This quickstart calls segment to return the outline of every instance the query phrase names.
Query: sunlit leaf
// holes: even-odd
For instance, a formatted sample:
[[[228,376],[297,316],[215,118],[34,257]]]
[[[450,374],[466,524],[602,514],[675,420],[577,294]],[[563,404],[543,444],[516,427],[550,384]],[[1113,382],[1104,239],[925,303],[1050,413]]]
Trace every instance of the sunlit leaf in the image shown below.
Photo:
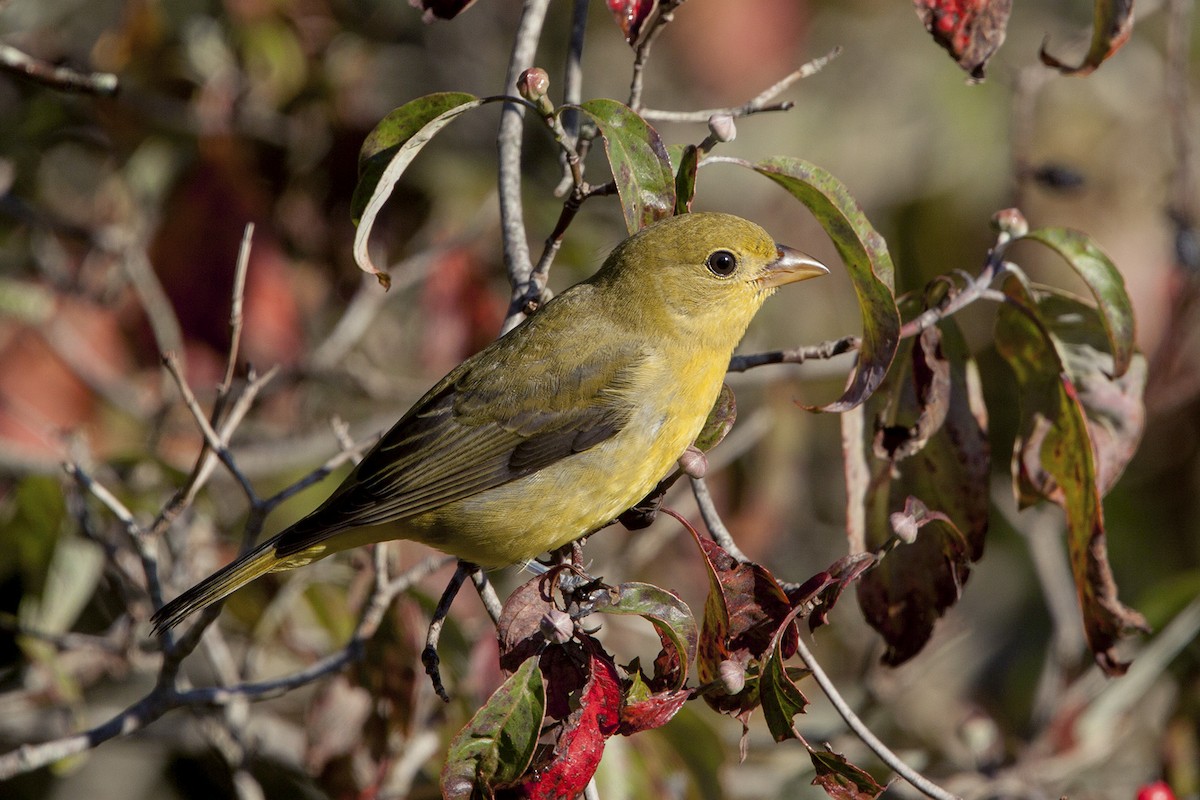
[[[698,625],[687,604],[674,593],[650,584],[631,582],[616,586],[609,594],[611,601],[597,608],[603,613],[641,616],[653,624],[663,637],[664,643],[669,643],[674,648],[674,658],[670,662],[679,666],[672,678],[673,688],[681,688],[688,679],[688,667],[695,658],[699,632]]]
[[[749,166],[777,183],[807,206],[831,238],[848,270],[863,317],[863,335],[853,378],[840,399],[823,407],[825,411],[840,412],[859,404],[879,386],[892,362],[899,343],[900,319],[894,300],[894,268],[884,240],[872,226],[858,203],[843,184],[821,168],[799,159],[784,157],[775,157]]]
[[[1078,65],[1071,66],[1048,54],[1045,42],[1040,51],[1040,57],[1043,63],[1069,75],[1086,75],[1090,73],[1122,47],[1131,35],[1133,26],[1133,0],[1094,0],[1094,18],[1091,42],[1087,53]]]
[[[531,761],[541,729],[545,707],[545,693],[537,658],[526,660],[493,694],[471,720],[451,741],[441,776],[442,795],[448,800],[468,800],[478,791],[488,793],[491,786],[513,782],[519,778]]]
[[[390,285],[390,277],[373,263],[368,252],[369,238],[378,214],[401,176],[415,157],[441,129],[465,112],[497,98],[482,99],[470,94],[459,92],[445,92],[425,96],[409,102],[388,114],[365,139],[359,157],[359,177],[352,199],[352,218],[357,226],[353,248],[355,260],[361,269],[375,276],[386,289]]]
[[[583,103],[578,107],[594,121],[601,134],[629,233],[633,233],[655,222],[674,215],[676,202],[675,181],[667,151],[657,131],[635,112],[618,101],[607,99],[595,99]]]
[[[1112,375],[1119,377],[1128,369],[1135,346],[1135,327],[1133,307],[1125,288],[1123,277],[1112,262],[1087,235],[1073,230],[1061,228],[1046,228],[1032,231],[1021,238],[1039,242],[1051,248],[1061,255],[1084,281],[1094,296],[1108,339],[1114,362]]]
[[[1067,374],[1031,291],[1016,274],[1009,274],[1002,287],[1011,302],[1001,305],[998,312],[995,337],[998,350],[1014,371],[1020,392],[1021,425],[1014,458],[1024,492],[1034,491],[1064,507],[1067,516],[1069,552],[1077,590],[1081,602],[1088,641],[1098,664],[1109,674],[1121,674],[1128,667],[1115,656],[1115,645],[1124,636],[1146,627],[1143,617],[1117,600],[1117,590],[1108,561],[1102,506],[1087,421],[1076,387]]]
[[[610,658],[597,646],[589,656],[590,676],[577,701],[576,709],[568,717],[560,729],[550,757],[537,762],[521,786],[526,796],[532,799],[574,798],[583,792],[598,767],[606,738],[616,732],[620,723],[621,693],[615,667]]]

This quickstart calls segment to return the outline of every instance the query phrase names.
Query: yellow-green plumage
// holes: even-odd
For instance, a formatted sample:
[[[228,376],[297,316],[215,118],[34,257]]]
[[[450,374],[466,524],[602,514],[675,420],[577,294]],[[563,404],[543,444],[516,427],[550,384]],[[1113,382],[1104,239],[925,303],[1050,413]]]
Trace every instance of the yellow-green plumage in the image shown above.
[[[718,394],[733,351],[764,299],[782,284],[825,273],[813,259],[775,243],[761,227],[731,215],[698,213],[675,217],[645,229],[618,245],[595,276],[569,289],[515,329],[457,367],[429,391],[381,440],[318,510],[162,607],[154,616],[156,630],[164,630],[265,573],[297,567],[340,550],[402,535],[488,568],[523,562],[595,531],[643,498],[669,471],[698,434]]]

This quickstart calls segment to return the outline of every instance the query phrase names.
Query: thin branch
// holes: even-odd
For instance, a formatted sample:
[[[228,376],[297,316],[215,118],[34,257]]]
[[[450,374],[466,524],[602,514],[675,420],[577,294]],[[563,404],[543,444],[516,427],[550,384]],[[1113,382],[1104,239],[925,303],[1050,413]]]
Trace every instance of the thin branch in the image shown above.
[[[497,138],[499,162],[498,182],[504,257],[509,280],[515,294],[522,291],[533,269],[525,227],[520,193],[521,177],[522,138],[525,109],[521,104],[506,102],[503,107]],[[550,0],[525,0],[506,74],[504,90],[509,91],[515,84],[520,73],[532,66]]]
[[[716,508],[706,482],[703,477],[691,477],[691,483],[694,495],[702,518],[713,540],[736,560],[745,564],[750,561],[737,545],[728,529],[724,524]]]
[[[692,111],[676,111],[656,109],[643,109],[640,113],[643,118],[663,122],[690,123],[705,123],[714,115],[726,115],[737,118],[759,113],[790,110],[794,105],[792,101],[773,103],[777,97],[797,82],[816,74],[830,62],[841,54],[842,49],[839,45],[823,56],[809,61],[755,97],[740,106]]]
[[[9,45],[0,44],[0,70],[19,75],[42,85],[63,91],[110,96],[115,95],[119,87],[118,77],[112,73],[98,72],[83,72],[62,66],[57,66],[31,56]]]
[[[248,222],[245,227],[235,268],[235,278],[231,301],[229,325],[230,333],[230,343],[224,377],[218,388],[218,402],[223,405],[224,400],[230,393],[237,363],[243,325],[243,316],[244,294],[251,247],[255,227],[253,222]],[[214,418],[218,415],[219,411],[214,411]]]
[[[800,364],[812,359],[827,359],[858,349],[861,343],[857,336],[847,336],[836,340],[830,340],[817,345],[805,346],[787,350],[780,350],[734,356],[731,360],[728,372],[744,372],[752,368],[769,364],[788,363]]]
[[[957,797],[923,776],[901,759],[881,742],[853,711],[819,664],[801,637],[796,637],[796,650],[810,672],[835,709],[859,739],[881,759],[886,765],[925,795],[936,800],[961,800]]]
[[[499,625],[502,612],[502,605],[494,588],[483,569],[477,569],[471,575],[472,581],[483,604],[494,624]]]
[[[675,9],[682,4],[685,0],[662,0],[654,11],[653,17],[645,22],[636,49],[632,73],[628,105],[633,110],[640,113],[642,106],[641,100],[644,87],[644,73],[650,54],[653,43],[673,19]]]

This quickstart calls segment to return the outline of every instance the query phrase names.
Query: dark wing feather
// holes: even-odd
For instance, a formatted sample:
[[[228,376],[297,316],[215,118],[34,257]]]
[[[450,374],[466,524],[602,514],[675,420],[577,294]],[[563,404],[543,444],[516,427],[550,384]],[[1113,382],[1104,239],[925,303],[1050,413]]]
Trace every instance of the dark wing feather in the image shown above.
[[[281,559],[321,543],[339,531],[412,517],[538,471],[566,457],[592,447],[615,435],[631,417],[631,404],[619,389],[627,384],[642,355],[633,349],[584,345],[570,363],[561,363],[561,349],[528,341],[515,349],[502,339],[486,352],[464,363],[439,383],[382,438],[328,500],[280,537],[275,552]]]

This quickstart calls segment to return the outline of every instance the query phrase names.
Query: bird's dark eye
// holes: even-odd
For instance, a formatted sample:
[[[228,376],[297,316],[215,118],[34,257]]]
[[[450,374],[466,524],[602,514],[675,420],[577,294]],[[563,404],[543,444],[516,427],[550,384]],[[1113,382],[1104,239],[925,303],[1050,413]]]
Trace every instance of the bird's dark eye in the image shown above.
[[[737,260],[734,254],[725,250],[717,250],[709,255],[706,261],[706,265],[713,274],[719,277],[727,277],[733,273],[737,266]]]

